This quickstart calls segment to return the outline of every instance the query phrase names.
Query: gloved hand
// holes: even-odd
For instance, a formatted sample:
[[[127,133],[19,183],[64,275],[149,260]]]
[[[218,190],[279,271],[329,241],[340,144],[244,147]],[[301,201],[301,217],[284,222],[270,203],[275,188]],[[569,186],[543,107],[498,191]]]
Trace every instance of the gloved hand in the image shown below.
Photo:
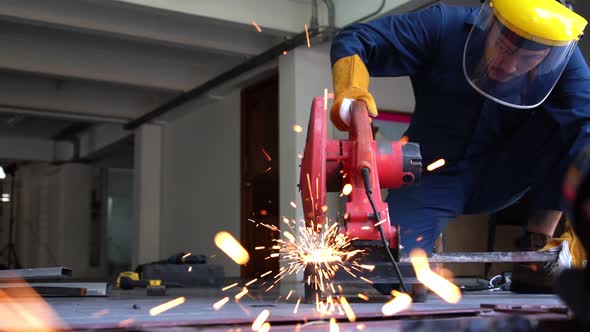
[[[546,250],[550,250],[559,246],[566,241],[571,255],[571,264],[573,268],[583,268],[587,259],[585,250],[579,238],[574,232],[573,228],[568,220],[566,220],[565,229],[564,233],[558,237],[551,240],[545,247],[541,249],[542,251]]]
[[[340,130],[347,131],[350,127],[345,118],[349,118],[345,113],[343,118],[341,112],[341,107],[343,99],[361,100],[365,102],[369,114],[373,116],[377,116],[377,107],[373,97],[368,91],[369,85],[369,74],[365,65],[359,56],[355,54],[350,56],[342,58],[336,61],[332,69],[334,90],[334,103],[331,109],[330,118],[334,125]],[[342,112],[348,112],[348,109],[343,109]]]

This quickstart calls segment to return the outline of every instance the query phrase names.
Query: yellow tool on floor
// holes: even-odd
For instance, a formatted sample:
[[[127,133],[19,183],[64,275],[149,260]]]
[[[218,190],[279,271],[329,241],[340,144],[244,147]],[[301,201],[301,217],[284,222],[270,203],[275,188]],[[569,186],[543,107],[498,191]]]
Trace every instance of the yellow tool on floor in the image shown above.
[[[117,278],[116,284],[117,288],[123,289],[127,290],[137,288],[146,288],[147,295],[165,295],[166,290],[166,286],[162,284],[162,281],[157,279],[141,279],[139,273],[130,271],[126,271],[120,273]]]

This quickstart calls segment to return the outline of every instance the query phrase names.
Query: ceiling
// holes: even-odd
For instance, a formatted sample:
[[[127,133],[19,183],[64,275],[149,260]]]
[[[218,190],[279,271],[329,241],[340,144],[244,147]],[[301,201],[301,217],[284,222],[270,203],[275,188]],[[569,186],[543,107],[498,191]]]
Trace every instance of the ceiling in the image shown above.
[[[276,31],[257,33],[252,27],[198,16],[160,10],[137,5],[124,5],[114,0],[24,0],[1,2],[0,7],[0,44],[4,45],[0,54],[0,137],[13,137],[51,140],[60,134],[78,128],[85,129],[89,124],[109,123],[121,125],[150,111],[174,97],[203,83],[281,41],[283,36]],[[128,141],[110,152],[114,159],[128,161],[133,144]],[[103,159],[111,158],[103,153]]]
[[[12,113],[0,113],[0,136],[23,137],[41,139],[52,139],[64,130],[74,125],[79,124],[79,122],[71,120],[52,118],[46,118],[42,117]]]

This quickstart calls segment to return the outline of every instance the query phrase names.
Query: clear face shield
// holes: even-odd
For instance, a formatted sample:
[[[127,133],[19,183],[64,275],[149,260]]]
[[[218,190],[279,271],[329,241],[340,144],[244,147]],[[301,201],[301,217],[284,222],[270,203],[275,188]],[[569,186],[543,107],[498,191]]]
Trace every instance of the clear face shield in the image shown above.
[[[541,104],[547,97],[556,84],[570,58],[579,38],[578,34],[568,41],[568,34],[549,33],[535,25],[539,22],[533,18],[522,18],[522,15],[530,15],[523,7],[531,3],[535,6],[544,1],[536,0],[529,1],[517,0],[487,0],[484,4],[467,40],[464,51],[463,63],[464,73],[470,85],[483,95],[503,105],[524,109],[533,108]],[[563,19],[534,7],[532,12],[544,16],[546,26],[551,26],[551,20]],[[548,39],[556,36],[562,40]]]

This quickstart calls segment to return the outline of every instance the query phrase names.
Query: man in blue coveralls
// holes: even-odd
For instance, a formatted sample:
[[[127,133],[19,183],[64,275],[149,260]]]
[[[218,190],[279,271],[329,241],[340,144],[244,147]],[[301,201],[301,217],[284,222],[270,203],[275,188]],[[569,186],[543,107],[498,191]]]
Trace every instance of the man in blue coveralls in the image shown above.
[[[414,247],[421,247],[430,253],[436,238],[449,222],[459,215],[497,211],[512,204],[527,192],[530,200],[527,228],[528,249],[536,250],[544,246],[552,235],[561,216],[561,187],[564,171],[572,156],[590,141],[590,70],[576,45],[586,25],[586,20],[555,0],[487,0],[481,8],[449,7],[441,4],[409,14],[381,18],[368,23],[351,25],[343,29],[334,39],[331,50],[335,102],[331,110],[331,120],[339,130],[347,130],[349,121],[348,109],[341,107],[343,98],[364,100],[371,115],[377,115],[377,107],[369,91],[369,77],[410,76],[416,101],[411,123],[406,133],[410,141],[420,143],[424,166],[443,157],[447,166],[423,175],[420,185],[391,190],[387,198],[392,223],[401,225],[401,245],[406,253]],[[552,281],[544,277],[542,290]]]

